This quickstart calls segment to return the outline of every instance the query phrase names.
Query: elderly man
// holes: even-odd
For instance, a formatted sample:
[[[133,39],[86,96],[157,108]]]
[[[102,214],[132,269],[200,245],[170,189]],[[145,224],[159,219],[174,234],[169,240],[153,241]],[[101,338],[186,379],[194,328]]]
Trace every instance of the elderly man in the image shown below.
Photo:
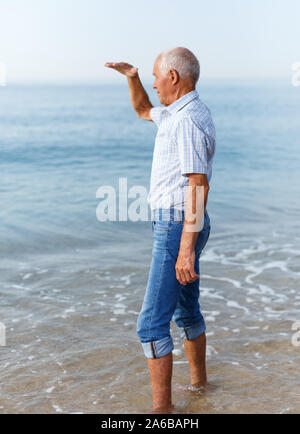
[[[205,360],[206,352],[205,322],[200,310],[199,299],[199,258],[210,234],[210,222],[206,207],[215,149],[215,131],[210,112],[201,101],[195,88],[200,74],[199,62],[192,52],[185,48],[180,47],[162,52],[155,61],[153,72],[155,79],[153,86],[157,91],[161,104],[166,107],[153,107],[139,79],[138,69],[126,63],[106,63],[105,66],[115,69],[127,77],[132,105],[139,118],[154,122],[158,128],[153,157],[150,191],[148,199],[152,212],[152,229],[154,238],[153,255],[146,292],[137,325],[137,333],[148,361],[148,365],[152,384],[153,406],[155,412],[163,411],[172,408],[171,389],[173,341],[170,332],[170,322],[172,318],[181,330],[181,335],[184,339],[184,347],[190,367],[190,377],[191,385],[197,388],[205,385],[207,381]]]

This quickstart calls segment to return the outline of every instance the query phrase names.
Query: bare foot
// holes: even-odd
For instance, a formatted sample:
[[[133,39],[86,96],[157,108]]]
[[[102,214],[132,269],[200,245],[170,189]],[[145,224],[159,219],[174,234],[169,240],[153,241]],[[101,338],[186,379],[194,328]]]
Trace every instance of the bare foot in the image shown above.
[[[190,385],[185,385],[175,384],[174,389],[175,392],[178,392],[190,394],[199,394],[207,392],[212,390],[213,388],[213,386],[207,383],[205,384],[196,383],[198,384]]]

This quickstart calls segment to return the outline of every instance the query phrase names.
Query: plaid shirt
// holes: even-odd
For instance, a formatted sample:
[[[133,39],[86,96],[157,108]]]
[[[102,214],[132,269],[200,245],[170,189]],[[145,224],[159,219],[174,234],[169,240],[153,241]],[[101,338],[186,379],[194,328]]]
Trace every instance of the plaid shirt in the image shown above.
[[[216,143],[216,134],[210,111],[199,98],[198,92],[194,90],[176,101],[167,107],[153,107],[150,113],[152,120],[158,127],[153,156],[150,189],[148,200],[151,209],[161,208],[166,209],[173,208],[183,210],[189,180],[186,174],[195,173],[207,174],[209,182],[212,174],[212,165]]]

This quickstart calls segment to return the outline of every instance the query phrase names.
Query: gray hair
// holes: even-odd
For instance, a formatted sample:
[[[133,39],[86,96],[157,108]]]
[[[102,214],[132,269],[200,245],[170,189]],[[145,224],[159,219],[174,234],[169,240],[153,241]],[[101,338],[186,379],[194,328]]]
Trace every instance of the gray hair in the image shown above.
[[[160,54],[161,58],[159,67],[162,74],[167,75],[170,70],[172,69],[176,70],[181,78],[186,79],[192,79],[196,85],[200,75],[200,65],[198,60],[194,54],[189,50],[185,48],[181,47],[171,49],[167,50]]]

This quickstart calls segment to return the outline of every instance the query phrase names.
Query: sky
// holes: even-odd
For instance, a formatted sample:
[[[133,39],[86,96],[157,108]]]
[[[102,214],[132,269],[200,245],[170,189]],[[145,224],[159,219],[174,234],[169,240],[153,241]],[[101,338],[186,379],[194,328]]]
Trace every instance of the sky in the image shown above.
[[[104,67],[105,61],[125,61],[139,67],[141,78],[151,83],[153,63],[158,54],[166,49],[178,46],[188,47],[200,60],[202,78],[262,78],[291,77],[292,64],[300,61],[300,0],[153,0],[0,0],[0,63],[7,72],[7,82],[104,83],[114,83],[124,79],[117,73]]]

